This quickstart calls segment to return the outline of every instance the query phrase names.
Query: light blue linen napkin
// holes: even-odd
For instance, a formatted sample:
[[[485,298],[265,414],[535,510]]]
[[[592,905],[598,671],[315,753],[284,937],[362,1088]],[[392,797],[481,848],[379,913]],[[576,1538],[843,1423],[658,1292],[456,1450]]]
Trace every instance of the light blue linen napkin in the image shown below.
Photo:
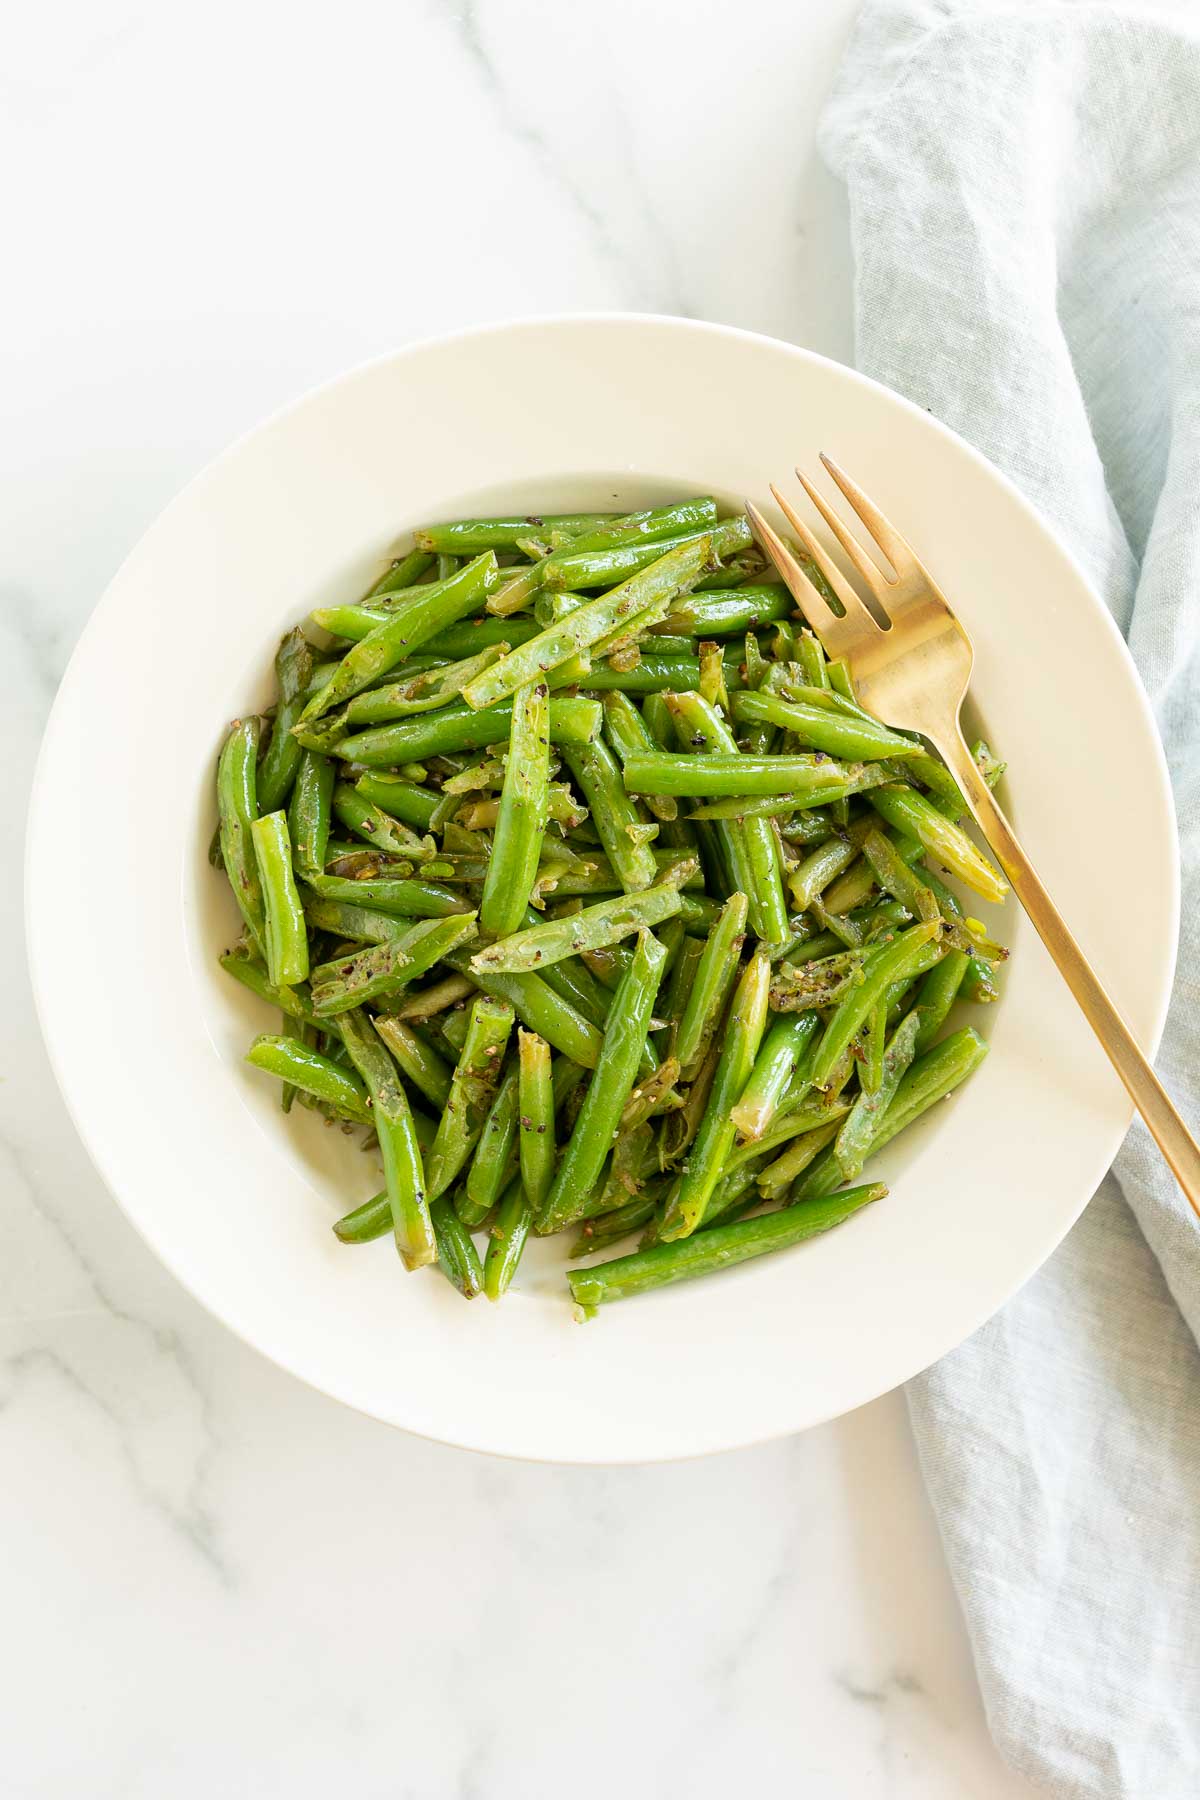
[[[857,364],[966,436],[1015,480],[1075,552],[1125,631],[1167,745],[1183,844],[1183,924],[1177,984],[1158,1068],[1194,1130],[1200,1121],[1200,42],[1159,21],[1106,7],[961,0],[871,0],[862,14],[823,122],[822,151],[848,185],[855,256]],[[1086,1213],[1051,1261],[992,1322],[908,1389],[919,1453],[969,1627],[991,1729],[1009,1762],[1057,1795],[1149,1800],[1197,1800],[1200,1780],[1200,1232],[1140,1122]]]

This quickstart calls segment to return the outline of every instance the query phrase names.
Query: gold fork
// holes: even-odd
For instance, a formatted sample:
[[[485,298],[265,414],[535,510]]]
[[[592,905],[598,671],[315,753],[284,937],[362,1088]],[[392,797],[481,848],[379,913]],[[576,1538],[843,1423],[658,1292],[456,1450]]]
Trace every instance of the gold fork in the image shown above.
[[[759,509],[747,501],[747,514],[756,533],[830,658],[847,664],[861,705],[883,722],[918,733],[931,742],[957,780],[977,824],[1153,1136],[1195,1212],[1200,1216],[1200,1150],[1049,896],[972,758],[961,729],[960,712],[972,672],[973,653],[970,641],[945,598],[908,543],[845,472],[823,453],[820,459],[895,574],[887,575],[799,468],[801,484],[890,624],[883,628],[805,523],[773,483],[771,493],[843,610],[840,617]]]

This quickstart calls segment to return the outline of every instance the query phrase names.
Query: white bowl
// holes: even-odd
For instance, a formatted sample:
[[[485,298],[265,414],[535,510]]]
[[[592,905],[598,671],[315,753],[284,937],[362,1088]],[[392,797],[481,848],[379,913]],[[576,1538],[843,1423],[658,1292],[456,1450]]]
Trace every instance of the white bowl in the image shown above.
[[[674,319],[601,315],[519,323],[421,344],[355,371],[309,395],[226,452],[169,507],[131,555],[95,611],[65,676],[47,732],[33,798],[27,890],[31,960],[43,1027],[62,1091],[100,1173],[143,1236],[193,1294],[248,1342],[313,1385],[377,1417],[447,1442],[511,1455],[579,1462],[641,1461],[725,1449],[806,1426],[865,1402],[933,1362],[986,1320],[1054,1248],[1093,1192],[1126,1130],[1131,1108],[1027,922],[1010,910],[999,921],[1014,947],[1001,1007],[971,1011],[992,1052],[971,1082],[879,1159],[891,1197],[813,1244],[573,1321],[562,1273],[563,1241],[537,1246],[503,1305],[466,1304],[436,1275],[406,1276],[387,1242],[348,1250],[332,1238],[331,1221],[379,1185],[372,1162],[306,1114],[281,1115],[274,1086],[240,1060],[250,1037],[275,1019],[217,969],[215,953],[235,935],[233,901],[208,864],[214,759],[226,720],[266,700],[277,638],[312,607],[359,594],[410,526],[496,509],[619,507],[706,490],[735,505],[825,447],[850,469],[921,550],[975,639],[977,714],[1008,766],[1008,803],[1050,888],[1144,1043],[1158,1042],[1177,936],[1178,874],[1169,784],[1151,715],[1118,632],[1075,564],[1016,491],[986,462],[926,414],[850,370],[774,340]]]

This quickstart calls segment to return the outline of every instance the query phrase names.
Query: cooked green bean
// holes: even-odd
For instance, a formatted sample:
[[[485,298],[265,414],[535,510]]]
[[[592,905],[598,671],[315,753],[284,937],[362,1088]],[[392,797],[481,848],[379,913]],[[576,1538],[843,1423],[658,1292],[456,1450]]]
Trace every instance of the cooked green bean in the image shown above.
[[[405,918],[438,918],[471,913],[470,902],[452,890],[431,881],[377,877],[354,879],[328,875],[306,877],[305,885],[322,899],[358,904]]]
[[[659,1235],[665,1240],[688,1236],[701,1221],[737,1132],[731,1113],[753,1069],[767,1022],[771,965],[761,950],[748,963],[733,994],[708,1104],[678,1185],[669,1200]]]
[[[665,883],[592,905],[579,912],[519,932],[475,952],[471,960],[471,972],[508,974],[533,973],[548,965],[592,949],[613,944],[655,926],[680,912],[680,897],[674,885]]]
[[[282,807],[288,798],[302,754],[302,748],[292,735],[292,728],[299,720],[313,672],[312,646],[297,627],[283,638],[275,660],[275,667],[279,697],[270,740],[257,772],[257,800],[261,813],[270,813]]]
[[[309,954],[306,922],[295,879],[286,814],[281,809],[254,820],[250,830],[264,905],[263,941],[269,977],[275,985],[288,986],[307,980],[309,973]]]
[[[510,736],[513,702],[508,699],[481,712],[461,702],[433,712],[343,737],[338,747],[338,755],[371,768],[386,768],[416,760],[489,746],[506,741]],[[549,740],[556,745],[586,745],[597,735],[601,720],[600,703],[577,695],[551,699],[548,711]]]
[[[554,1098],[550,1050],[546,1041],[537,1035],[521,1030],[518,1034],[519,1066],[519,1160],[524,1190],[536,1214],[545,1203],[552,1182],[556,1155]]]
[[[624,769],[624,782],[630,793],[651,792],[690,796],[780,795],[797,801],[801,805],[818,806],[839,795],[859,791],[861,768],[807,755],[771,755],[758,757],[726,754],[686,754],[640,753],[629,756]]]
[[[365,1002],[396,993],[427,972],[465,940],[475,936],[475,914],[467,914],[450,918],[421,920],[409,927],[401,936],[320,965],[312,973],[313,1007],[320,1018],[340,1014]]]
[[[289,801],[288,820],[294,863],[297,874],[304,880],[323,873],[330,830],[332,795],[336,780],[336,767],[330,759],[313,750],[302,750]]]
[[[722,1020],[729,995],[738,976],[740,957],[745,937],[749,902],[745,894],[737,892],[727,900],[697,963],[673,1045],[673,1051],[686,1078],[691,1079],[702,1062]]]
[[[741,634],[769,622],[788,617],[795,604],[788,590],[782,583],[766,583],[759,585],[747,585],[716,593],[694,592],[669,615],[667,622],[674,631],[694,637],[721,637]]]
[[[626,692],[611,691],[606,693],[603,701],[605,734],[622,765],[628,754],[655,750],[656,745],[640,713]],[[668,797],[648,796],[645,803],[656,818],[666,821],[676,819],[678,810],[676,801]]]
[[[871,790],[868,796],[870,803],[889,824],[919,841],[930,854],[986,900],[999,902],[1008,891],[1008,884],[959,827],[946,817],[923,795],[912,789],[891,784]]]
[[[549,760],[548,701],[546,684],[536,682],[518,690],[513,701],[512,721],[499,812],[481,898],[480,918],[483,929],[506,938],[518,929],[533,890],[548,819]]]
[[[783,1014],[775,1018],[766,1034],[749,1077],[730,1115],[737,1132],[746,1139],[760,1140],[775,1118],[781,1102],[804,1063],[819,1029],[819,1020],[815,1011]]]
[[[452,1071],[449,1066],[425,1040],[405,1021],[395,1015],[385,1014],[375,1019],[376,1028],[406,1078],[439,1110],[444,1108],[450,1096]]]
[[[865,1206],[887,1196],[888,1189],[881,1183],[861,1185],[807,1206],[743,1220],[676,1241],[661,1242],[644,1251],[567,1274],[573,1299],[585,1311],[675,1282],[697,1277],[799,1242],[837,1226]]]
[[[482,1129],[475,1152],[456,1200],[456,1209],[461,1222],[471,1231],[481,1225],[498,1201],[510,1177],[514,1150],[517,1140],[519,1112],[517,1071],[513,1070],[505,1076],[496,1092]]]
[[[346,902],[329,900],[310,895],[303,905],[310,926],[341,938],[365,943],[384,944],[398,940],[411,928],[412,920]]]
[[[360,1081],[315,1049],[289,1036],[261,1034],[253,1041],[245,1060],[260,1069],[328,1104],[344,1115],[361,1123],[372,1123],[372,1116],[366,1091]]]
[[[375,678],[396,666],[444,628],[457,622],[475,609],[500,578],[494,554],[489,550],[445,581],[432,584],[376,626],[347,653],[328,683],[308,701],[301,716],[307,720],[316,719],[368,686]]]
[[[563,756],[589,808],[591,818],[621,886],[629,893],[648,887],[655,879],[656,863],[644,818],[626,791],[617,762],[606,744],[600,738],[584,747],[563,746]]]
[[[746,691],[735,695],[732,714],[740,723],[770,723],[788,731],[804,746],[847,761],[867,761],[915,754],[921,747],[866,716],[858,720],[835,710],[799,701],[786,701],[771,693]]]
[[[493,1221],[483,1265],[483,1290],[489,1300],[501,1300],[507,1292],[526,1244],[533,1221],[533,1207],[518,1175],[508,1184]]]
[[[626,515],[583,533],[570,534],[570,550],[572,554],[595,551],[626,544],[654,541],[691,530],[705,529],[717,523],[717,506],[711,497],[698,497],[680,503]]]
[[[940,922],[932,921],[914,925],[899,934],[890,942],[870,951],[863,969],[863,980],[842,998],[826,1029],[812,1063],[810,1073],[814,1086],[825,1087],[839,1058],[848,1047],[873,1007],[895,982],[912,973],[919,958],[940,932]]]
[[[605,639],[637,621],[641,628],[665,614],[671,603],[697,578],[712,556],[712,538],[703,536],[665,554],[654,557],[647,567],[604,595],[586,603],[555,624],[499,660],[464,689],[464,699],[475,709],[490,708],[527,682],[535,681],[572,656],[601,644]]]
[[[482,995],[471,1006],[466,1039],[451,1081],[451,1088],[427,1166],[428,1192],[434,1198],[443,1193],[458,1176],[479,1138],[500,1078],[504,1053],[514,1020],[512,1006]]]
[[[640,933],[633,962],[613,1000],[597,1065],[571,1136],[538,1219],[539,1230],[549,1233],[565,1223],[576,1196],[590,1191],[599,1176],[632,1089],[665,960],[665,951],[648,930]]]
[[[344,1042],[353,1064],[370,1094],[373,1122],[384,1166],[385,1183],[392,1211],[394,1234],[398,1252],[410,1271],[433,1261],[438,1253],[427,1203],[421,1153],[408,1100],[392,1059],[365,1011],[355,1010],[347,1013],[341,1022]]]
[[[749,817],[719,828],[736,866],[730,870],[734,882],[748,895],[750,927],[768,943],[781,943],[789,933],[777,843],[769,820]],[[675,694],[667,699],[678,735],[690,745],[703,741],[706,747],[733,757],[737,755],[736,741],[718,710],[697,694]]]
[[[257,818],[256,771],[261,724],[257,716],[233,722],[218,762],[217,789],[219,841],[223,865],[253,944],[265,953],[265,910],[261,883],[252,837],[252,826]]]
[[[610,512],[582,512],[569,514],[513,516],[498,518],[463,520],[421,528],[412,534],[418,550],[460,554],[492,549],[504,551],[517,547],[521,539],[541,530],[559,530],[572,535],[593,530],[620,517]]]
[[[666,557],[694,551],[696,545],[704,545],[703,555],[693,580],[715,569],[724,556],[745,547],[751,535],[745,519],[729,519],[702,530],[641,544],[634,544],[576,554],[569,549],[550,556],[541,567],[541,584],[547,588],[575,590],[599,587],[612,588],[614,583],[636,576]],[[685,589],[679,588],[674,597],[681,597]],[[669,609],[665,606],[659,616],[664,616]]]
[[[430,1215],[435,1235],[438,1263],[448,1281],[464,1298],[471,1299],[483,1291],[483,1271],[470,1232],[457,1215],[448,1198],[443,1196],[431,1203]]]
[[[396,856],[420,858],[423,853],[422,840],[413,830],[368,799],[357,786],[342,782],[333,789],[331,804],[332,814],[344,828],[382,852]]]
[[[364,598],[369,599],[406,587],[415,583],[432,568],[436,559],[433,553],[415,548],[402,557],[394,559],[383,574],[367,592]]]

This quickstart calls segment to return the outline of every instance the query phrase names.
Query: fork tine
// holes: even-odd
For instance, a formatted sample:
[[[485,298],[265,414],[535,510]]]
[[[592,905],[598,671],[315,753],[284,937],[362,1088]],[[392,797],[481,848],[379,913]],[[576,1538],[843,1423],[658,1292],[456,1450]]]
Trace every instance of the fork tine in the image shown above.
[[[844,524],[838,514],[822,496],[800,467],[795,472],[810,500],[835,536],[858,573],[873,595],[882,602],[885,598],[885,590],[890,584],[863,546]]]
[[[838,621],[827,603],[805,573],[799,562],[753,502],[747,499],[744,504],[747,515],[755,532],[792,594],[810,627],[823,643]]]
[[[777,503],[796,532],[804,548],[844,609],[844,628],[840,634],[843,640],[859,638],[866,633],[879,631],[880,627],[860,597],[846,579],[807,525],[775,485],[771,483],[771,491]]]
[[[820,452],[820,460],[889,561],[899,577],[924,572],[918,558],[908,543],[854,481],[826,453]]]

